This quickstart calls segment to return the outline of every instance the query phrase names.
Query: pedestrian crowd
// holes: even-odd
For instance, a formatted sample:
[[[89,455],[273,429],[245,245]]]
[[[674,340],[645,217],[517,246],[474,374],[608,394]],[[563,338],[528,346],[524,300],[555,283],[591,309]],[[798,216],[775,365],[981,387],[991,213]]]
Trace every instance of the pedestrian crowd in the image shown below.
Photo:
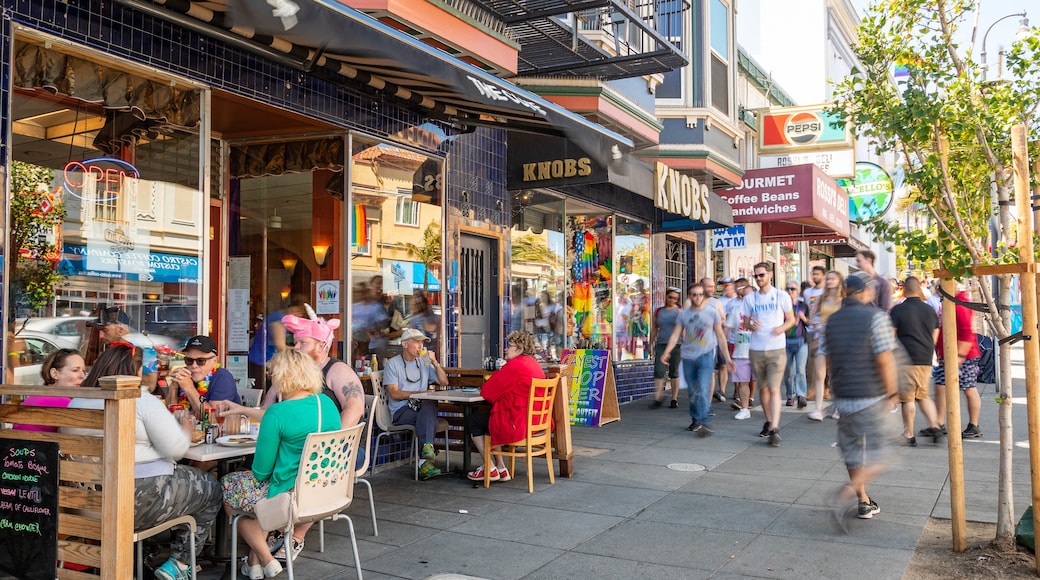
[[[810,283],[787,282],[784,292],[773,286],[772,264],[763,262],[753,266],[753,280],[723,278],[721,296],[714,297],[715,282],[706,278],[688,287],[684,304],[679,289],[668,288],[664,304],[653,313],[655,353],[653,410],[663,406],[668,393],[671,408],[678,408],[680,384],[689,389],[689,430],[704,438],[713,434],[711,401],[726,401],[729,382],[735,421],[749,420],[759,408],[764,422],[758,435],[774,448],[779,446],[782,407],[810,408],[807,418],[819,422],[830,416],[838,421],[837,443],[848,470],[850,482],[835,495],[835,512],[840,523],[850,512],[863,519],[870,519],[881,510],[867,492],[866,485],[883,470],[885,450],[898,443],[915,448],[921,435],[938,444],[947,432],[944,352],[940,324],[941,301],[915,276],[901,282],[880,277],[874,268],[875,254],[867,250],[856,253],[857,272],[848,276],[814,265]],[[966,438],[982,437],[979,421],[981,399],[976,387],[981,355],[966,290],[956,296],[958,386],[967,399],[968,423],[961,435]],[[918,409],[925,425],[914,432]]]

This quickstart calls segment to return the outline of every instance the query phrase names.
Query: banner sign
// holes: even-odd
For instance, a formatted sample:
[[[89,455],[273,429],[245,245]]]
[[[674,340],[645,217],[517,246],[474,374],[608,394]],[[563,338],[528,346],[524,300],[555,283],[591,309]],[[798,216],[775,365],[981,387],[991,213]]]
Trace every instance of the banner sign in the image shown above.
[[[831,178],[814,165],[808,164],[785,168],[746,170],[739,187],[715,191],[732,206],[734,219],[742,223],[765,223],[771,226],[781,221],[804,224],[818,228],[825,228],[829,233],[844,236],[849,236],[848,200],[844,190]]]
[[[854,141],[850,126],[844,122],[839,115],[826,111],[831,105],[821,104],[812,106],[764,109],[758,111],[759,129],[758,136],[760,153],[782,153],[815,149],[854,149]]]
[[[619,409],[610,354],[608,350],[565,349],[562,353],[560,367],[570,367],[571,376],[569,382],[569,413],[571,425],[599,426],[620,419]]]
[[[31,580],[53,580],[56,576],[58,508],[58,443],[11,439],[0,440],[0,454],[3,466],[0,482],[0,570],[19,578]]]
[[[102,248],[73,244],[65,244],[61,261],[59,265],[59,272],[65,275],[76,275],[101,278],[108,278],[186,284],[198,284],[200,275],[199,258],[194,256]]]
[[[759,168],[787,167],[804,164],[814,164],[819,167],[828,175],[835,178],[844,178],[851,177],[856,173],[855,151],[851,149],[835,150],[816,151],[768,155],[759,155]]]
[[[849,197],[849,220],[854,223],[861,224],[876,216],[881,215],[888,211],[894,200],[894,187],[893,180],[885,170],[876,164],[867,162],[856,162],[855,179],[839,179],[838,183],[845,189]]]
[[[712,232],[712,247],[713,251],[720,251],[736,249],[743,249],[747,247],[746,238],[746,227],[743,223],[729,228],[714,229]]]

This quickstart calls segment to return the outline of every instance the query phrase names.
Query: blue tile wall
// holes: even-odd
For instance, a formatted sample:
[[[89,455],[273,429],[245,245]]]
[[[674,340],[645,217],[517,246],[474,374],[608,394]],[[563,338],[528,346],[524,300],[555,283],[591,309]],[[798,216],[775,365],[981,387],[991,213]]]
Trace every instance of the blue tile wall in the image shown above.
[[[505,189],[506,155],[505,130],[481,128],[472,133],[452,137],[447,147],[446,174],[446,204],[448,216],[445,256],[459,256],[458,241],[454,235],[461,223],[470,224],[478,223],[480,227],[504,236],[507,243],[511,211],[511,197]],[[449,291],[445,295],[445,323],[448,336],[458,336],[457,287],[453,287],[449,278]],[[453,340],[448,342],[447,366],[459,366],[458,342]],[[500,268],[499,276],[508,278],[508,264]],[[452,276],[451,263],[445,263],[446,276]],[[505,303],[503,312],[509,312],[509,305]]]
[[[400,141],[408,128],[428,121],[419,113],[400,108],[348,87],[267,59],[260,55],[224,43],[219,39],[186,29],[176,24],[135,11],[115,2],[85,1],[73,3],[62,0],[4,0],[5,17],[20,24],[117,56],[281,108],[298,112],[343,128],[361,130],[375,135]],[[450,126],[440,125],[449,136],[455,132]],[[5,43],[10,41],[10,30],[4,30]],[[425,144],[412,143],[420,148]]]
[[[614,363],[615,382],[619,403],[624,403],[654,395],[653,366],[652,361]]]

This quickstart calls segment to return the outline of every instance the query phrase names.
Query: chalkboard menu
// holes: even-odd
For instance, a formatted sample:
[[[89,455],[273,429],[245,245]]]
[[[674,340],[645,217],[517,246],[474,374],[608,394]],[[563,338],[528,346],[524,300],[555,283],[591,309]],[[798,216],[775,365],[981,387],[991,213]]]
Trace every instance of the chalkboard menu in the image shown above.
[[[8,439],[0,439],[0,559],[0,577],[9,575],[26,580],[53,580],[56,576],[58,493],[58,443]]]

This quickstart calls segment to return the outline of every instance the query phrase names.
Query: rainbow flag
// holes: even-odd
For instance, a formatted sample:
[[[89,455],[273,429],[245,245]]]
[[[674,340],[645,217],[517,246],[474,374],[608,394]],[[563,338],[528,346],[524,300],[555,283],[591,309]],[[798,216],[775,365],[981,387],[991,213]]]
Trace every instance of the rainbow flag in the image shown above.
[[[357,247],[367,246],[369,242],[367,235],[367,211],[365,205],[358,204],[354,206],[352,225],[352,236],[351,245]]]

